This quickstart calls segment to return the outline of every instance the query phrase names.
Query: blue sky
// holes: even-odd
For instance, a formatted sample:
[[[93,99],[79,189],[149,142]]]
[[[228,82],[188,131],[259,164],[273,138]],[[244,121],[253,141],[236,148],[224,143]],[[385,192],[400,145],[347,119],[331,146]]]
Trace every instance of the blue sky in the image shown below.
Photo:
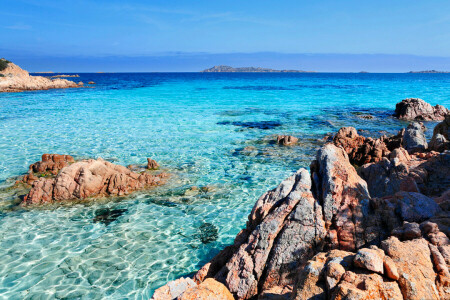
[[[344,1],[328,0],[306,1],[233,1],[174,0],[130,1],[99,0],[95,1],[14,0],[2,2],[0,13],[0,32],[2,39],[0,46],[0,55],[14,60],[25,62],[30,70],[38,71],[42,67],[36,60],[40,59],[51,67],[66,71],[81,69],[80,63],[89,61],[93,71],[104,68],[110,71],[134,71],[125,63],[136,56],[149,71],[193,71],[204,68],[201,57],[205,57],[205,63],[222,64],[213,60],[223,54],[233,58],[229,62],[238,61],[252,53],[257,57],[261,57],[261,53],[272,53],[261,60],[268,67],[285,66],[289,54],[326,54],[322,63],[319,59],[308,61],[304,55],[301,61],[305,67],[323,71],[328,65],[329,71],[346,71],[341,65],[343,61],[348,61],[348,55],[357,54],[367,55],[367,67],[375,70],[406,71],[416,66],[449,69],[450,45],[450,1],[402,1]],[[407,57],[415,57],[409,65],[402,63],[393,70],[389,65],[373,67],[373,57],[367,54],[400,55],[400,60],[409,61]],[[359,65],[349,65],[347,71],[356,71],[365,67],[364,61],[358,56]],[[110,70],[107,61],[113,57],[117,59],[116,70]],[[200,61],[195,65],[186,61],[186,53]],[[328,54],[335,54],[336,63],[325,59]],[[298,60],[292,62],[292,68],[301,68]],[[253,59],[251,63],[259,63]]]

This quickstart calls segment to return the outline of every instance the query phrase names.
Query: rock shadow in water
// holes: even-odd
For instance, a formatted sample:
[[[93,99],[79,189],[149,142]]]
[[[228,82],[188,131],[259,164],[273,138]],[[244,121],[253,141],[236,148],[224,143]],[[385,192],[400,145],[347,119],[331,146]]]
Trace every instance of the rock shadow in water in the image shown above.
[[[100,208],[102,209],[97,209],[95,212],[95,217],[93,218],[93,222],[95,223],[99,222],[106,225],[107,226],[118,219],[121,216],[126,212],[129,210],[125,209],[120,209]]]
[[[228,121],[223,121],[216,123],[219,125],[232,125],[246,128],[266,130],[273,129],[282,125],[280,122],[276,121],[258,121],[250,122],[232,121],[234,122]]]
[[[197,236],[203,244],[207,244],[216,241],[218,238],[218,231],[217,227],[210,223],[205,222],[198,228],[198,232]]]

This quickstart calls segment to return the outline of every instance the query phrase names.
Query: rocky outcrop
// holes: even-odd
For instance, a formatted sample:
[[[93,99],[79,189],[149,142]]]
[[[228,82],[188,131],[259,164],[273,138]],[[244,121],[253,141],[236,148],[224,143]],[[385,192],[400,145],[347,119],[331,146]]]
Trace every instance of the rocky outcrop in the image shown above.
[[[82,82],[78,83],[64,79],[59,78],[51,79],[46,77],[38,76],[32,76],[26,71],[22,69],[18,66],[11,62],[10,62],[4,70],[0,71],[1,76],[0,77],[0,92],[17,92],[35,90],[43,90],[52,89],[71,88],[80,87],[84,84]]]
[[[365,243],[365,238],[362,232],[357,232],[357,229],[363,221],[362,208],[362,202],[367,203],[370,198],[366,182],[359,177],[355,169],[350,163],[346,152],[341,148],[336,147],[332,144],[327,144],[318,151],[316,160],[311,165],[311,169],[314,187],[315,195],[322,207],[325,221],[328,232],[328,239],[331,247],[346,250],[353,250]]]
[[[277,137],[277,144],[285,146],[290,146],[295,144],[298,142],[298,138],[294,137],[295,136],[284,135],[280,135],[278,136]]]
[[[375,246],[359,249],[356,253],[334,250],[320,253],[313,257],[300,272],[295,285],[291,299],[428,299],[447,299],[450,295],[449,286],[448,263],[445,259],[446,247],[450,247],[447,239],[441,242],[440,246],[426,237],[430,235],[426,230],[434,230],[435,234],[442,234],[437,228],[436,224],[426,222],[419,225],[414,222],[414,228],[424,228],[415,236],[400,240],[396,237],[391,237],[381,242],[381,249]]]
[[[425,151],[428,147],[428,146],[424,132],[426,127],[421,123],[413,122],[407,127],[404,133],[403,140],[403,146],[409,153],[420,152]]]
[[[416,98],[407,98],[396,104],[396,107],[394,115],[397,118],[403,120],[408,120],[412,121],[416,120],[431,121],[439,121],[444,120],[445,116],[450,113],[448,109],[440,105],[432,106],[423,100]]]
[[[450,150],[450,114],[445,117],[445,120],[440,123],[435,127],[433,131],[433,135],[429,144],[429,148],[436,151],[441,152],[445,150]]]
[[[107,162],[100,158],[96,160],[90,159],[76,162],[62,168],[60,172],[54,177],[47,178],[42,177],[32,183],[32,187],[30,191],[24,198],[22,205],[32,205],[77,199],[83,199],[91,197],[112,196],[119,196],[128,194],[134,191],[161,184],[166,176],[164,173],[157,175],[152,175],[146,172],[138,173],[133,172],[125,167]]]
[[[403,142],[403,135],[404,131],[400,131],[397,135],[390,137],[383,136],[378,139],[368,138],[361,136],[359,136],[356,129],[352,127],[342,127],[334,137],[333,142],[336,146],[341,147],[345,150],[349,157],[351,163],[359,166],[368,163],[381,161],[383,157],[386,157],[393,149],[400,147]]]
[[[450,153],[446,152],[441,153],[431,152],[421,155],[422,157],[415,155],[409,155],[403,148],[399,148],[390,153],[389,158],[383,158],[383,160],[377,163],[373,163],[364,165],[358,169],[358,174],[367,182],[369,191],[372,197],[383,197],[394,194],[400,191],[413,192],[418,192],[431,197],[439,196],[450,187]]]
[[[394,138],[383,138],[378,140],[388,149],[381,157],[362,150],[368,138],[358,136],[353,128],[343,128],[332,143],[325,144],[317,153],[316,160],[310,165],[311,175],[303,168],[282,182],[279,186],[260,197],[249,215],[246,227],[237,235],[233,245],[228,246],[196,273],[193,280],[200,284],[210,277],[224,284],[236,299],[336,299],[425,299],[429,293],[431,299],[448,299],[450,295],[450,276],[448,272],[450,261],[449,225],[450,207],[450,152],[441,153],[430,151],[409,153],[403,147],[403,132]],[[372,162],[359,167],[357,172],[351,162],[365,161],[369,157],[379,157],[379,162]]]

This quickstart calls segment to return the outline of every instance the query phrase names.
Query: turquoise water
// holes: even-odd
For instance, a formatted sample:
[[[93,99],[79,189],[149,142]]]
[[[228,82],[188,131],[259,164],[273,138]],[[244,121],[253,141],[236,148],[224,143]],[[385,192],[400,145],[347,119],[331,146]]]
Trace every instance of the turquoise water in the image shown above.
[[[257,198],[300,167],[307,167],[325,134],[350,125],[363,130],[362,134],[377,136],[383,133],[394,133],[406,124],[390,117],[398,101],[408,97],[419,97],[432,104],[450,105],[450,74],[156,74],[80,74],[80,80],[97,82],[93,88],[5,94],[0,94],[0,186],[7,187],[14,183],[11,178],[26,173],[29,164],[39,160],[42,153],[70,154],[77,158],[101,157],[119,164],[145,164],[147,156],[155,159],[172,176],[167,185],[151,191],[99,203],[52,206],[41,209],[21,210],[10,206],[16,196],[9,191],[0,194],[0,296],[9,299],[53,299],[57,298],[116,299],[147,299],[160,286],[169,280],[192,273],[229,243],[245,224],[247,216]],[[272,143],[276,134],[293,134],[301,139],[298,147],[280,147]],[[95,222],[96,216],[105,211],[110,213],[109,222]],[[206,192],[197,193],[190,190],[193,186],[209,188]],[[376,119],[366,120],[357,117],[361,113],[374,115]]]

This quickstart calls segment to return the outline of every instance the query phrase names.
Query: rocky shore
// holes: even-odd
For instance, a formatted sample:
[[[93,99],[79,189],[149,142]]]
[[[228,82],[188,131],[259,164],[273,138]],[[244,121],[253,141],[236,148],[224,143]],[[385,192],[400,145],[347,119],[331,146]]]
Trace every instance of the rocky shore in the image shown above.
[[[236,299],[450,299],[450,294],[450,204],[450,154],[449,135],[450,115],[445,107],[436,107],[432,110],[421,101],[407,99],[396,111],[397,118],[411,120],[443,120],[435,128],[431,141],[425,139],[423,123],[413,122],[395,136],[376,138],[358,136],[356,128],[342,127],[331,141],[319,149],[309,171],[302,168],[259,198],[248,217],[247,225],[236,237],[234,243],[224,249],[191,278],[179,278],[156,290],[153,299],[230,299],[230,294]],[[279,144],[290,144],[284,136],[279,139]]]
[[[29,73],[13,63],[2,59],[2,63],[1,65],[5,67],[0,70],[0,92],[17,92],[39,90],[57,89],[68,88],[74,88],[83,86],[83,82],[76,83],[72,81],[64,79],[59,78],[53,79],[47,77],[39,76],[33,76],[29,75]]]

